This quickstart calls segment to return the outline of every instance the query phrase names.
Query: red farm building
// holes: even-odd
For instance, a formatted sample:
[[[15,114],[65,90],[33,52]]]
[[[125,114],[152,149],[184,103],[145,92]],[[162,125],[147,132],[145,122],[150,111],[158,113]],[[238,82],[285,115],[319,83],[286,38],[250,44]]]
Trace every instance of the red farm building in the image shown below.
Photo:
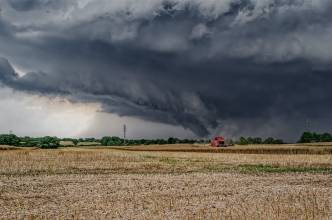
[[[225,146],[225,141],[224,137],[218,136],[214,138],[211,140],[211,146],[214,147],[225,147],[226,145]]]

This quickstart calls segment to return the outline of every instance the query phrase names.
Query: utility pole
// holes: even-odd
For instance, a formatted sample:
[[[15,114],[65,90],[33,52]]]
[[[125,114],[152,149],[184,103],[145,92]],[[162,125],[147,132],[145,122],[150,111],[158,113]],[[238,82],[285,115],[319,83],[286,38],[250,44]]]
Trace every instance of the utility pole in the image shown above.
[[[123,126],[123,134],[124,142],[124,146],[126,143],[126,136],[127,128],[125,123]]]
[[[305,124],[306,128],[306,131],[310,132],[310,120],[308,119],[306,119],[306,126]]]

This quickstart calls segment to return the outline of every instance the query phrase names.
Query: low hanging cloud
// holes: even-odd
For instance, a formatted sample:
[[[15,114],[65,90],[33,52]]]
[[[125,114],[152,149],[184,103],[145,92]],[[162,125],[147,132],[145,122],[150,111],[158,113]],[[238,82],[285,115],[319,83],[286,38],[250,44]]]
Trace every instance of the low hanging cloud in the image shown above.
[[[330,41],[332,35],[331,2],[327,0],[229,0],[225,1],[209,0],[144,0],[140,1],[126,0],[102,0],[98,1],[86,0],[61,1],[49,0],[6,0],[1,2],[0,33],[0,75],[0,83],[19,91],[53,97],[62,96],[73,102],[90,103],[101,103],[103,111],[124,116],[131,116],[150,121],[182,126],[191,130],[200,137],[222,130],[232,136],[247,134],[249,130],[265,135],[264,130],[269,130],[269,134],[278,135],[287,130],[290,138],[295,136],[301,126],[299,122],[308,118],[319,121],[325,121],[331,117],[332,97],[331,82],[332,45]],[[15,66],[28,71],[23,76],[16,73]],[[317,128],[323,130],[326,126],[317,122]],[[284,124],[279,121],[291,123]]]

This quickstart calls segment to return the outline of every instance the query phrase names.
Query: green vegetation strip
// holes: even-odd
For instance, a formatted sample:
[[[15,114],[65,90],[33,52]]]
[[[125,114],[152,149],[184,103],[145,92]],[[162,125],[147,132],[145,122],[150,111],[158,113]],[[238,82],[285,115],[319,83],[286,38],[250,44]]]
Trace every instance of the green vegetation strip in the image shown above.
[[[157,167],[151,166],[149,170],[147,166],[145,169],[128,169],[124,168],[114,169],[92,169],[76,168],[72,168],[65,170],[39,170],[8,172],[0,172],[0,176],[27,176],[50,175],[68,175],[75,174],[79,175],[94,174],[121,174],[125,175],[132,174],[174,174],[197,173],[232,173],[255,174],[262,174],[267,173],[271,174],[290,173],[301,173],[324,174],[332,174],[332,168],[320,167],[281,167],[266,165],[244,165],[232,166],[221,164],[209,164],[202,167],[194,167],[191,169],[184,169],[180,167],[175,166],[176,161],[164,161],[168,164],[172,166],[167,169],[153,169]]]
[[[264,172],[265,173],[323,173],[332,174],[332,168],[322,167],[285,167],[281,166],[261,165],[239,165],[238,168],[240,172],[249,173],[256,173],[254,172],[260,173]]]
[[[209,171],[212,172],[237,172],[249,174],[270,173],[313,173],[328,174],[332,174],[332,168],[318,167],[281,167],[266,165],[240,165],[236,166],[214,165],[209,165],[204,167],[204,169]]]
[[[188,160],[179,160],[171,158],[162,158],[158,161],[174,166],[175,167],[181,164],[185,165],[183,166],[194,167],[193,171],[198,172],[229,172],[254,173],[319,173],[332,174],[332,167],[298,167],[276,166],[260,164],[251,164],[235,165],[237,166],[219,163],[217,164],[207,164],[201,167],[195,166],[195,162]]]
[[[227,148],[202,148],[174,149],[151,148],[129,147],[123,147],[121,148],[112,148],[112,149],[128,151],[133,151],[156,152],[186,152],[191,153],[189,152],[196,153],[222,153],[245,154],[278,154],[282,155],[299,154],[322,155],[332,154],[332,147],[302,148],[251,148],[249,147],[245,149]]]

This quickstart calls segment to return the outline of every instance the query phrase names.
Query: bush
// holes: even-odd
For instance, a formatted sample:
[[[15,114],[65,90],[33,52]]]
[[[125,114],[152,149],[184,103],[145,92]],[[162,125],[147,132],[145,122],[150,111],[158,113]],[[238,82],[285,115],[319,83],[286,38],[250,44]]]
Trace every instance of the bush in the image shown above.
[[[271,137],[268,138],[263,141],[263,144],[284,144],[284,141],[280,139],[275,139]]]
[[[248,145],[249,143],[246,138],[242,137],[241,136],[238,142],[239,145]]]
[[[329,133],[325,133],[321,134],[313,132],[303,132],[298,143],[307,143],[328,142],[332,142],[332,135]]]
[[[56,137],[51,137],[48,136],[40,138],[38,143],[38,147],[45,149],[54,149],[59,147],[60,145],[60,140]]]
[[[271,137],[266,138],[263,142],[262,138],[256,137],[254,138],[250,137],[246,138],[244,137],[240,137],[239,141],[237,141],[237,144],[241,145],[258,144],[284,144],[284,141],[280,139],[275,139]]]
[[[103,137],[101,140],[101,144],[104,146],[119,146],[123,145],[124,141],[124,140],[118,137],[112,136],[114,137]]]
[[[0,145],[4,145],[19,146],[20,142],[20,138],[13,134],[3,134],[5,135],[0,135]]]

